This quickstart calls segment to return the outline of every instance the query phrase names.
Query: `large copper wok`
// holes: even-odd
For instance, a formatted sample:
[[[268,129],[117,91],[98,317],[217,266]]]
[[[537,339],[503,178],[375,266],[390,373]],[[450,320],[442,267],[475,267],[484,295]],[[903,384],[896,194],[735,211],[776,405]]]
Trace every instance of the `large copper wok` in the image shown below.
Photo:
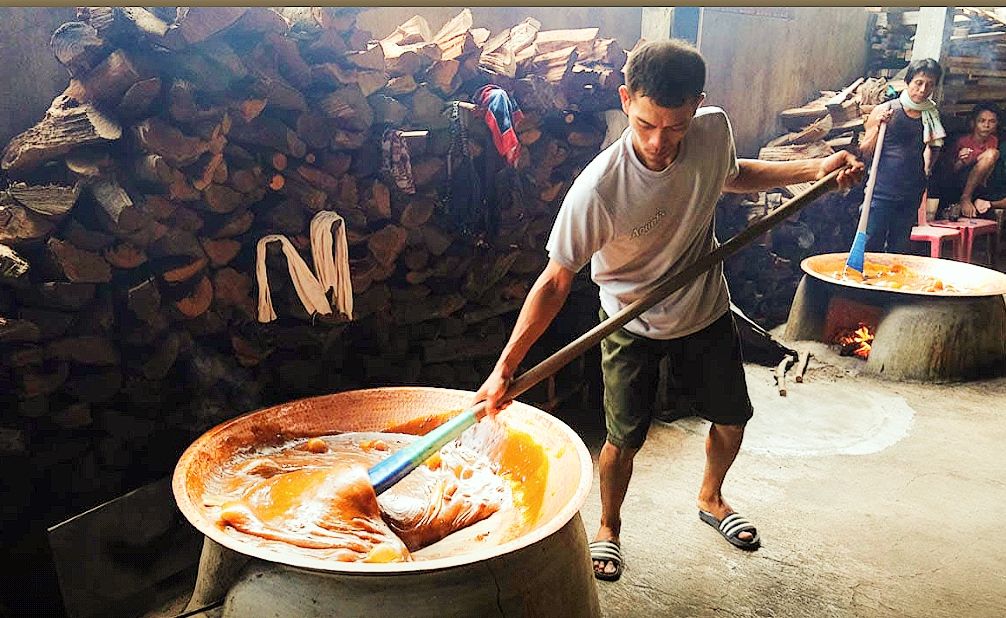
[[[866,253],[866,261],[887,265],[891,265],[897,262],[921,274],[938,278],[958,288],[957,292],[945,291],[930,292],[915,290],[884,288],[863,283],[850,279],[837,279],[831,274],[841,271],[846,261],[847,253],[832,253],[808,257],[801,262],[801,267],[806,274],[831,284],[880,292],[921,296],[964,297],[974,297],[1006,294],[1006,274],[969,263],[919,256],[881,253]]]
[[[482,561],[529,546],[559,530],[576,516],[589,491],[592,479],[591,458],[582,440],[559,419],[518,401],[497,417],[499,425],[483,444],[488,457],[498,459],[511,431],[529,434],[542,448],[549,462],[542,505],[535,520],[496,522],[508,529],[493,538],[509,539],[499,544],[475,542],[473,529],[462,530],[416,554],[417,561],[391,564],[351,563],[322,560],[286,552],[280,543],[257,543],[252,539],[219,526],[202,501],[208,478],[230,458],[243,450],[277,444],[293,438],[359,431],[379,431],[420,418],[466,408],[473,396],[471,392],[436,388],[404,387],[351,391],[301,400],[252,412],[220,424],[199,437],[182,455],[173,474],[173,491],[180,510],[195,527],[212,540],[239,553],[272,562],[320,571],[355,574],[430,571]],[[485,422],[478,429],[487,431]]]

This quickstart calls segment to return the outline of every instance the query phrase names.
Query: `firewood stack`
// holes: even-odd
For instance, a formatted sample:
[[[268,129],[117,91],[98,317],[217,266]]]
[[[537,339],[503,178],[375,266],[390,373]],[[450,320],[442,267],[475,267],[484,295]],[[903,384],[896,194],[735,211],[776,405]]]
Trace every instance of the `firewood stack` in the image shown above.
[[[948,131],[957,132],[967,131],[967,117],[977,103],[993,103],[1002,108],[1006,95],[1006,21],[991,11],[975,8],[957,7],[943,86],[943,98],[940,107],[944,123]]]
[[[11,140],[1,161],[9,186],[0,196],[0,356],[7,414],[0,423],[0,452],[23,456],[41,442],[61,445],[46,452],[44,465],[79,491],[95,490],[93,478],[121,482],[141,452],[145,474],[168,469],[193,433],[256,407],[307,395],[373,385],[414,384],[475,388],[489,372],[521,302],[546,259],[543,247],[560,202],[575,176],[598,151],[605,131],[602,111],[615,107],[626,52],[612,39],[599,38],[597,28],[544,32],[532,18],[496,35],[474,26],[467,8],[436,32],[418,15],[379,42],[355,25],[355,8],[319,8],[92,7],[53,33],[52,51],[70,73],[70,82],[36,125]],[[496,228],[462,234],[445,199],[452,101],[467,101],[487,82],[506,87],[526,115],[517,130],[522,146],[517,168],[479,179],[499,214]],[[310,219],[321,210],[334,210],[346,221],[355,315],[309,315],[297,299],[279,243],[269,244],[266,261],[276,322],[257,321],[256,242],[266,234],[283,234],[311,264]],[[406,132],[416,192],[408,195],[382,172],[381,136],[388,127]],[[467,104],[468,145],[480,175],[495,151],[481,110]],[[559,388],[552,382],[538,402],[555,404]]]

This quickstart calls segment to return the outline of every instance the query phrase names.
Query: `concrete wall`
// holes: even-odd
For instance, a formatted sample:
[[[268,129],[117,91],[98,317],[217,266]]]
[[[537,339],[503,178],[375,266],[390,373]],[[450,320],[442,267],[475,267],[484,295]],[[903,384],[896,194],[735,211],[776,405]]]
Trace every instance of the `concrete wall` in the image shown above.
[[[5,7],[0,9],[0,99],[0,145],[5,145],[10,138],[31,126],[42,117],[54,97],[67,86],[69,79],[67,71],[55,59],[49,47],[49,42],[52,32],[61,24],[74,19],[74,9],[70,7],[36,8],[23,8]]]
[[[822,7],[805,8],[787,7],[744,9],[737,7],[716,7],[704,9],[699,46],[708,64],[707,92],[709,104],[723,107],[732,119],[739,155],[756,156],[759,149],[768,140],[784,132],[778,121],[778,113],[784,109],[798,106],[818,96],[818,90],[839,90],[864,75],[868,46],[868,13],[861,7]]]

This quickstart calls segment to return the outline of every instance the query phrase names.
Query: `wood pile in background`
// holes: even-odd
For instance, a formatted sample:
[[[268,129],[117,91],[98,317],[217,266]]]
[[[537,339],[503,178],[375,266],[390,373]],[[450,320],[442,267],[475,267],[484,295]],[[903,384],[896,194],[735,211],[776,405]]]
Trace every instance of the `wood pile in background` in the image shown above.
[[[9,186],[0,193],[0,377],[6,414],[0,422],[0,453],[24,459],[60,496],[110,496],[135,475],[167,473],[184,445],[207,427],[254,408],[303,396],[365,386],[420,384],[475,389],[488,374],[530,285],[546,261],[544,243],[566,189],[599,148],[605,129],[602,111],[618,107],[617,89],[627,52],[594,29],[544,31],[532,18],[498,34],[474,26],[467,8],[437,30],[417,15],[380,42],[355,25],[356,10],[343,8],[88,7],[52,35],[53,52],[70,72],[70,82],[35,126],[10,141],[1,161]],[[475,235],[461,234],[444,200],[451,100],[467,101],[486,82],[502,85],[516,97],[526,116],[518,131],[522,147],[517,171],[479,180],[498,205],[498,228]],[[296,298],[279,245],[270,245],[266,263],[278,320],[264,325],[256,320],[255,248],[259,237],[283,233],[310,265],[308,222],[320,210],[336,210],[346,221],[356,316],[309,316]],[[382,132],[390,126],[418,136],[409,140],[416,193],[408,196],[380,171]],[[481,176],[494,149],[481,114],[469,108],[470,148]],[[584,385],[580,374],[544,386],[526,399],[553,408]]]

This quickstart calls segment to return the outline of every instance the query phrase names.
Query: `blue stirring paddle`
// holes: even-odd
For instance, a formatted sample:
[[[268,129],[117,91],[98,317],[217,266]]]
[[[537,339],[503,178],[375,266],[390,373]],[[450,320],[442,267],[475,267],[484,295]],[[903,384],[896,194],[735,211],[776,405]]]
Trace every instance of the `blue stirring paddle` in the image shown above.
[[[867,239],[867,227],[879,162],[887,126],[887,122],[881,122],[878,135],[869,177],[865,188],[864,197],[856,234],[845,264],[846,269],[850,268],[860,273],[864,273],[865,261],[865,251]]]
[[[837,187],[837,177],[842,170],[835,170],[816,182],[804,192],[794,197],[711,252],[673,275],[666,275],[645,295],[616,313],[512,381],[504,395],[507,400],[515,398],[551,375],[648,309],[751,242],[788,217],[793,215],[821,195]],[[485,402],[479,402],[373,466],[369,471],[369,478],[378,496],[390,488],[485,415]]]

